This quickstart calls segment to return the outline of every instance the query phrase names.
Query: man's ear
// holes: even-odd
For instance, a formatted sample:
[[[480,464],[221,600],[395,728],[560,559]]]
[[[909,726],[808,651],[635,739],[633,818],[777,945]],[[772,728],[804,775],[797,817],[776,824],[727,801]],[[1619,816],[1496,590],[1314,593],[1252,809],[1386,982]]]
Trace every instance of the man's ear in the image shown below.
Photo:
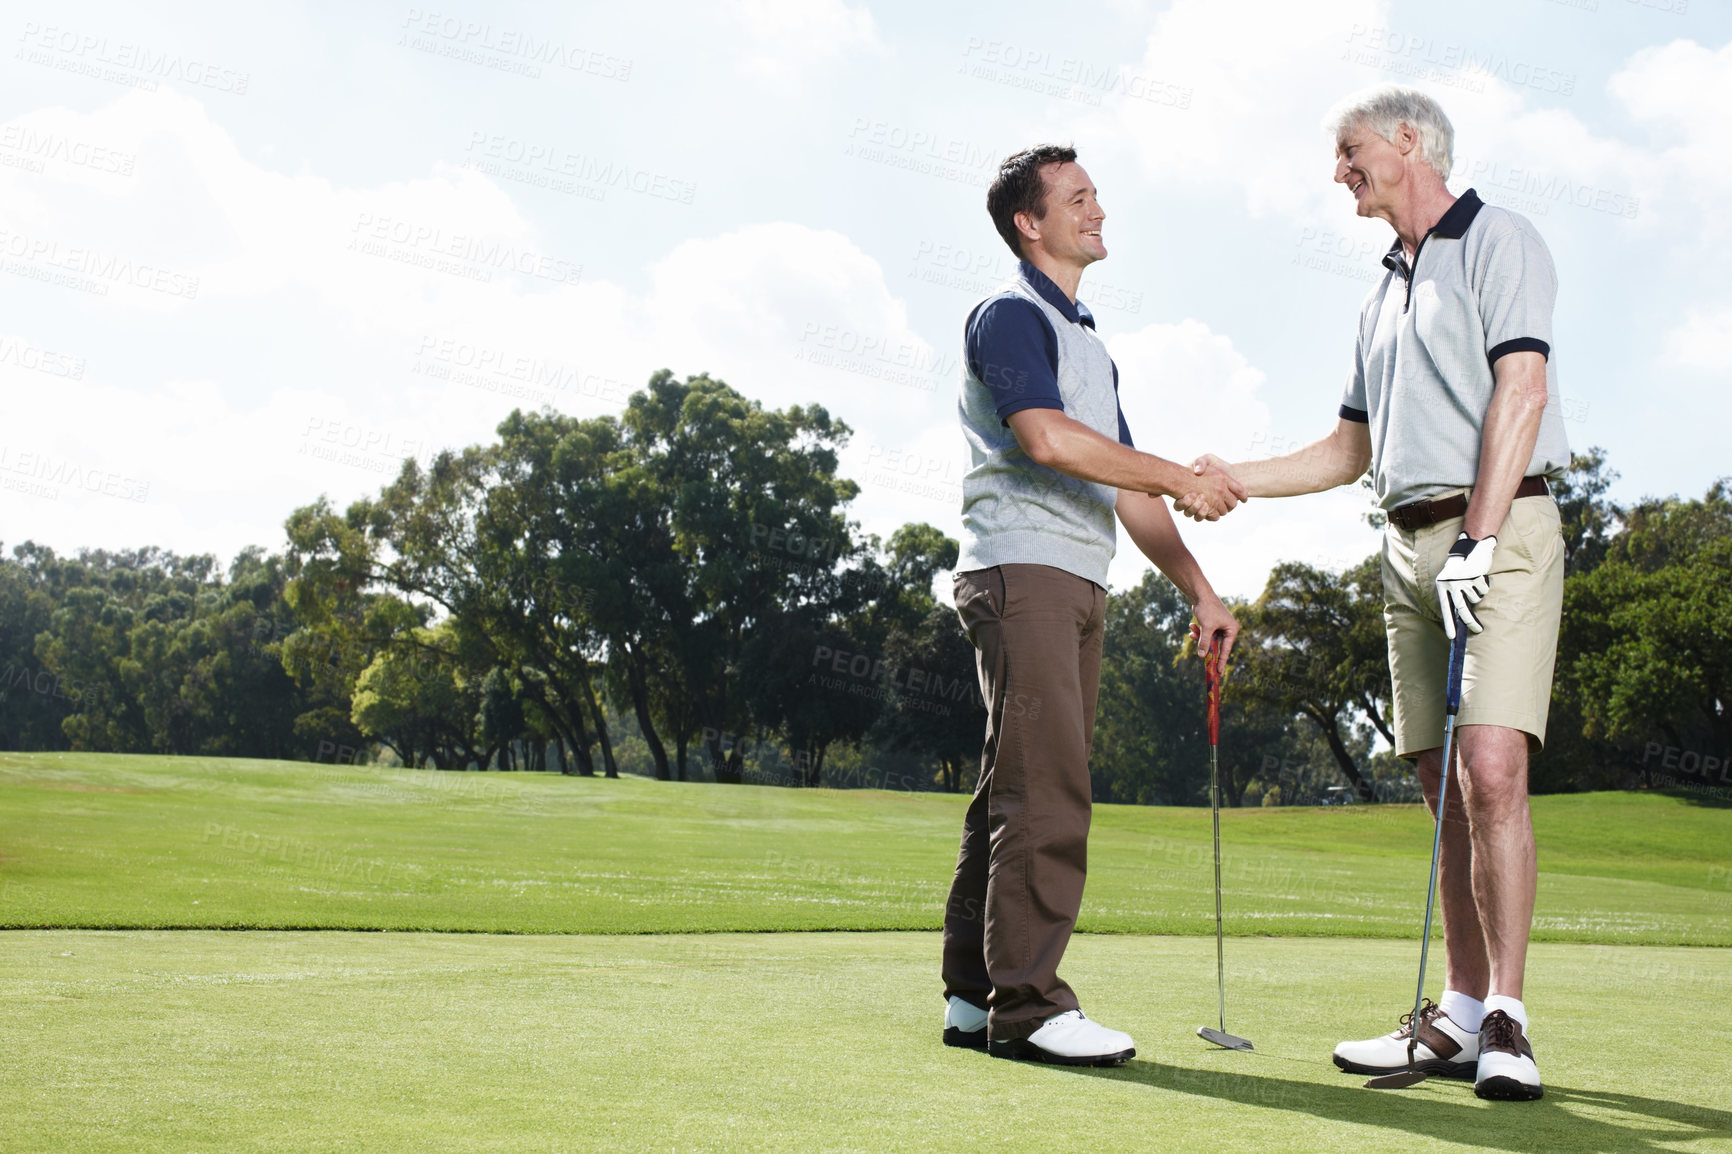
[[[1024,241],[1039,241],[1038,227],[1039,223],[1031,212],[1024,211],[1014,214],[1013,221]]]
[[[1419,139],[1416,130],[1406,123],[1400,123],[1397,127],[1395,142],[1399,152],[1405,156],[1417,148],[1419,143]]]

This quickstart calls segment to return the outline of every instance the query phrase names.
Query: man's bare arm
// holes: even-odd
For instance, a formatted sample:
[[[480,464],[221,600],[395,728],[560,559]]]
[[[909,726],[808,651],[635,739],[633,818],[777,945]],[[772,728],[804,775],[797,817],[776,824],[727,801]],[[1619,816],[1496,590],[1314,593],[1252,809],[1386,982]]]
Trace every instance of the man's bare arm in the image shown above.
[[[1192,605],[1199,632],[1207,639],[1218,633],[1224,634],[1223,663],[1230,653],[1239,631],[1239,624],[1220,600],[1182,539],[1170,512],[1158,497],[1122,488],[1115,509],[1129,536],[1148,559],[1175,584]]]
[[[1055,408],[1030,408],[1011,414],[1007,420],[1021,447],[1033,461],[1068,476],[1147,494],[1171,496],[1184,502],[1187,515],[1212,521],[1236,506],[1244,496],[1242,488],[1228,476],[1197,476],[1189,467],[1131,448],[1104,436]]]
[[[1214,467],[1227,469],[1241,482],[1246,497],[1283,497],[1322,491],[1352,482],[1365,473],[1371,462],[1371,443],[1368,423],[1340,418],[1334,431],[1326,437],[1284,456],[1228,464],[1211,455],[1206,455],[1193,464],[1193,472],[1201,475]]]
[[[1516,490],[1533,456],[1547,399],[1546,357],[1537,351],[1520,351],[1501,356],[1494,366],[1496,385],[1485,419],[1476,481],[1462,529],[1475,541],[1497,533],[1507,515]]]

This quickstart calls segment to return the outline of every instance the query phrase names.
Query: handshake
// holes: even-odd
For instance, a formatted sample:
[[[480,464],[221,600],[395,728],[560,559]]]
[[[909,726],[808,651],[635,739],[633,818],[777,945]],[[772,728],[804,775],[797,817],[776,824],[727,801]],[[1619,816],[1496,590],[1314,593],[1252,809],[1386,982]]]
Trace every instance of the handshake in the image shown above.
[[[1248,498],[1245,486],[1233,473],[1227,462],[1212,454],[1203,454],[1190,465],[1188,484],[1174,494],[1173,503],[1175,510],[1197,521],[1216,521]]]

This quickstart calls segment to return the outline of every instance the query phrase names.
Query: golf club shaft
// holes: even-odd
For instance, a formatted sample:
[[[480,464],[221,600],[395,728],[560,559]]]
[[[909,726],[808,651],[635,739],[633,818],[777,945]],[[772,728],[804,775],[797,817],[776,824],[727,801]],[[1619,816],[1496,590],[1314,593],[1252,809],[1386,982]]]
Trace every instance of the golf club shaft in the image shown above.
[[[1226,1035],[1224,1011],[1224,959],[1220,838],[1219,726],[1222,683],[1221,656],[1221,634],[1211,636],[1206,666],[1207,722],[1210,751],[1211,795],[1217,940],[1218,1009],[1221,1034]]]
[[[1443,752],[1434,828],[1434,841],[1430,864],[1420,963],[1408,1050],[1410,1068],[1416,1054],[1434,905],[1440,866],[1441,839],[1448,798],[1448,786],[1453,758],[1453,731],[1460,704],[1462,679],[1465,665],[1466,627],[1451,609],[1455,634],[1450,645],[1450,657],[1446,682],[1446,710]]]
[[[1443,760],[1437,804],[1437,816],[1434,825],[1434,842],[1428,880],[1428,890],[1417,989],[1412,1023],[1414,1032],[1410,1041],[1410,1052],[1417,1042],[1420,1010],[1422,1005],[1436,887],[1439,871],[1441,839],[1448,788],[1453,741],[1454,713],[1446,715]]]
[[[1216,917],[1217,923],[1217,961],[1219,1018],[1221,1032],[1225,1035],[1224,1006],[1224,958],[1219,808],[1220,796],[1218,769],[1218,744],[1211,743],[1211,787],[1214,854]]]

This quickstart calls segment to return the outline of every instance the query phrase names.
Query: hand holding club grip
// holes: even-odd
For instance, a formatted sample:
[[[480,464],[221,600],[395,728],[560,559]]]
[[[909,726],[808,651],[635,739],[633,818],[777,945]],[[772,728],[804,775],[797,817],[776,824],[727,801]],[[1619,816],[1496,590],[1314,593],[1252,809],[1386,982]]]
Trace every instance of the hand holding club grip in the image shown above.
[[[1207,715],[1210,746],[1216,746],[1219,742],[1220,701],[1221,692],[1220,645],[1220,633],[1212,637],[1206,661]]]
[[[1457,715],[1460,706],[1463,672],[1468,631],[1462,627],[1462,621],[1452,608],[1451,613],[1455,626],[1451,643],[1450,659],[1446,687],[1446,713],[1450,716]]]

